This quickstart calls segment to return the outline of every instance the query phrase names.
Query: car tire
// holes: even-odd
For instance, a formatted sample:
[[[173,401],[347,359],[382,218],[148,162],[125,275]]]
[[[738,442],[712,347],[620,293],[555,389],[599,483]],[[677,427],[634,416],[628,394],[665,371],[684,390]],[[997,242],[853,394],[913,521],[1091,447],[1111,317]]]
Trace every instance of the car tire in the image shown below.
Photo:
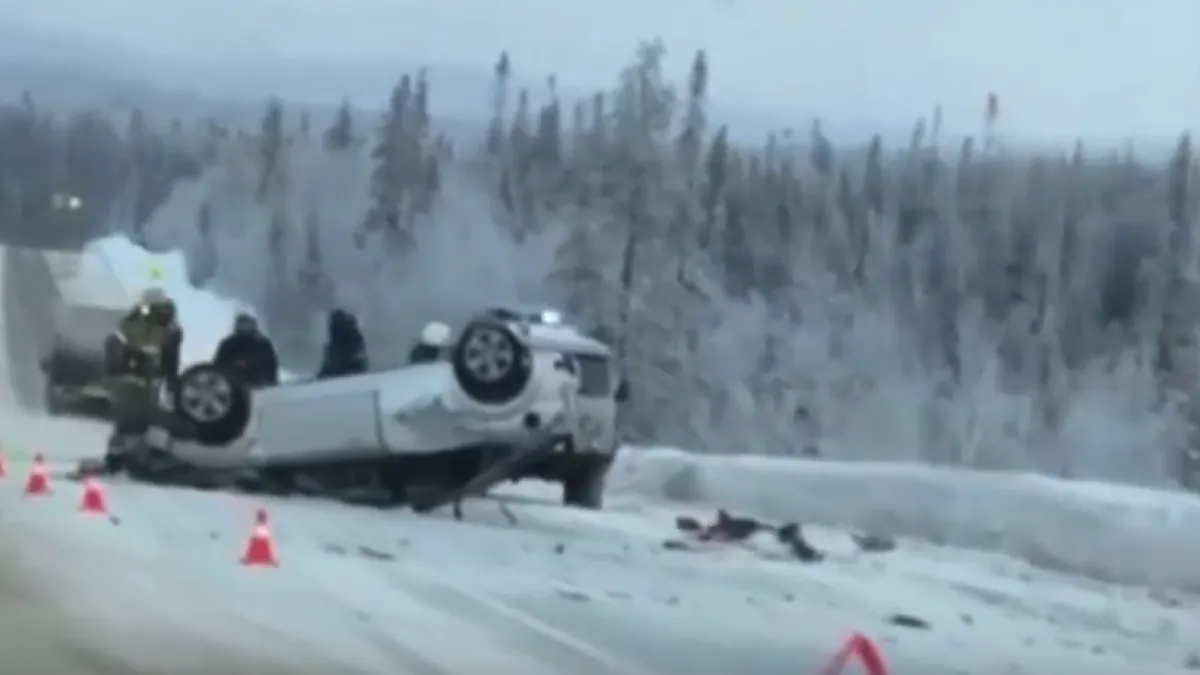
[[[592,510],[600,510],[603,506],[603,498],[607,476],[612,461],[607,458],[579,460],[579,465],[567,472],[563,479],[563,505]]]
[[[250,423],[252,404],[251,390],[236,377],[211,363],[192,365],[180,375],[170,397],[176,415],[186,423],[190,430],[189,439],[203,445],[214,446],[224,446],[236,440],[244,435]]]
[[[531,349],[508,325],[498,321],[479,320],[471,323],[463,330],[452,350],[451,363],[456,381],[462,391],[475,402],[487,405],[502,405],[517,399],[526,389],[532,377],[533,366]]]

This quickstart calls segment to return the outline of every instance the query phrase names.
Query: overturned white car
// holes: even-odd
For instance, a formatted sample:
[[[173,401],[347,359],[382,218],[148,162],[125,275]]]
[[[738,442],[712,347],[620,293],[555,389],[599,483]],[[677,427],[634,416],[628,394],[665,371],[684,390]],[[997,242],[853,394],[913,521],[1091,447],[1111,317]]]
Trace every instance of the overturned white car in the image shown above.
[[[430,324],[422,333],[423,346],[432,349],[430,360],[380,372],[252,390],[212,364],[198,364],[185,370],[170,395],[169,413],[130,443],[129,434],[115,434],[110,451],[130,473],[152,479],[201,484],[203,476],[250,475],[273,490],[330,494],[367,491],[385,494],[388,500],[428,508],[482,492],[500,481],[534,477],[562,483],[564,503],[592,508],[601,506],[605,477],[618,446],[616,419],[623,388],[609,347],[569,326],[544,320],[544,316],[492,310],[473,319],[457,332],[442,324]]]

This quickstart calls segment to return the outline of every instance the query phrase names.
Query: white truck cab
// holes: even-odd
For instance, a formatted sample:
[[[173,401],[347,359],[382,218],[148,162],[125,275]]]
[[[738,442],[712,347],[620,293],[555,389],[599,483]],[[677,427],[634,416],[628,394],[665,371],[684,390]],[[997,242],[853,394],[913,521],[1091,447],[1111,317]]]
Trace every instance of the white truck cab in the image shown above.
[[[49,414],[58,414],[80,411],[89,404],[107,404],[111,392],[101,381],[104,370],[104,340],[114,329],[132,305],[133,299],[107,264],[85,265],[81,255],[75,252],[45,251],[42,255],[53,286],[53,305],[44,317],[50,329],[49,340],[41,357],[41,367],[46,380],[44,405]]]

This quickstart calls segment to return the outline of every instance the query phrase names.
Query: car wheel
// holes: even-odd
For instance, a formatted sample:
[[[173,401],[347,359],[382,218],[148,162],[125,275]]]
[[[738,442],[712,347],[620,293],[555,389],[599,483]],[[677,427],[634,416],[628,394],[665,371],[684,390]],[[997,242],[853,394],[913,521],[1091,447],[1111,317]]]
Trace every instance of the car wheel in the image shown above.
[[[594,510],[600,510],[603,506],[603,497],[608,471],[611,463],[608,458],[592,460],[580,460],[578,465],[566,473],[563,482],[563,501],[564,505]]]
[[[220,446],[225,445],[243,436],[249,424],[251,415],[251,392],[247,386],[232,375],[211,364],[197,364],[183,371],[171,395],[175,414],[185,421],[192,432],[193,440],[203,445]]]
[[[500,322],[488,321],[476,321],[464,329],[452,351],[451,362],[455,378],[461,390],[478,403],[493,405],[505,404],[519,397],[528,385],[532,375],[532,355],[528,346],[511,328]]]

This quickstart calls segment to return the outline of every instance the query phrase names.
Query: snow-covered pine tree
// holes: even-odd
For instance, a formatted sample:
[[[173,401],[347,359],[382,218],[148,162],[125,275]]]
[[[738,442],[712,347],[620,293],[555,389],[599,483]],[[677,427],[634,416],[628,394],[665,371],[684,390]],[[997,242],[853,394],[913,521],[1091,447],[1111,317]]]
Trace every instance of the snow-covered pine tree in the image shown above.
[[[360,246],[364,244],[369,233],[380,233],[393,251],[402,252],[410,250],[414,242],[414,230],[418,216],[433,203],[428,178],[431,172],[422,147],[428,137],[428,84],[423,70],[416,79],[406,74],[393,89],[388,108],[381,121],[376,144],[371,154],[375,164],[370,181],[370,206],[356,238]]]
[[[491,114],[485,139],[485,150],[488,155],[497,156],[501,153],[505,142],[505,131],[507,120],[512,72],[512,66],[508,52],[504,50],[498,58],[493,68]]]
[[[365,244],[365,236],[370,233],[379,232],[386,229],[399,232],[401,227],[401,213],[405,199],[405,186],[403,161],[405,125],[412,96],[412,77],[406,73],[392,90],[388,107],[377,129],[377,139],[371,154],[374,163],[369,186],[370,206],[358,235],[359,246]]]
[[[268,103],[260,125],[259,146],[260,174],[256,195],[259,203],[266,203],[285,186],[286,146],[283,103],[277,99],[271,99]]]
[[[333,123],[324,133],[323,138],[325,148],[333,153],[347,150],[356,145],[354,130],[353,113],[349,99],[343,99],[336,112]]]
[[[304,251],[297,273],[298,285],[302,294],[314,309],[323,311],[330,308],[333,298],[333,284],[327,271],[321,245],[321,217],[316,205],[310,205],[304,220]]]
[[[218,255],[213,227],[212,205],[205,200],[197,211],[196,220],[196,246],[189,252],[188,261],[189,282],[195,287],[202,288],[208,284],[216,275],[218,264]]]
[[[501,203],[505,209],[509,226],[518,243],[523,242],[530,233],[535,230],[537,214],[534,196],[534,141],[531,117],[531,104],[528,90],[523,89],[518,92],[516,108],[500,160],[502,164],[500,182],[498,186]]]

